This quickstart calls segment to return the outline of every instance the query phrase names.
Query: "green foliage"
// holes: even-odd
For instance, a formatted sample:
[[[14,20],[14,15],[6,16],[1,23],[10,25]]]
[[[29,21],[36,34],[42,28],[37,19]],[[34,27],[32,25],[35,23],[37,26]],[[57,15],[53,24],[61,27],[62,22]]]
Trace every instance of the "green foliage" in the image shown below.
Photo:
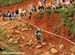
[[[55,13],[59,13],[64,12],[64,9],[60,8],[59,9],[55,9]]]
[[[64,22],[66,25],[67,26],[68,26],[70,34],[71,33],[75,33],[75,27],[73,27],[74,24],[73,23],[70,19],[69,21],[69,17],[73,17],[74,15],[74,10],[72,9],[68,9],[64,10],[64,12],[61,12],[60,15],[64,20]]]
[[[0,33],[3,33],[5,31],[2,29],[0,29]]]
[[[75,6],[75,0],[73,3],[73,6]]]
[[[54,10],[52,9],[46,9],[42,12],[44,13],[53,14],[54,12]]]
[[[40,12],[34,15],[34,16],[38,18],[42,18],[44,13],[42,12]]]
[[[75,27],[71,27],[69,30],[70,33],[74,34],[75,32]]]
[[[26,0],[0,0],[0,6],[3,6],[15,3],[17,3],[25,1]]]
[[[7,38],[5,33],[4,32],[5,30],[4,29],[0,29],[0,40],[6,39]]]
[[[59,15],[65,20],[66,19],[67,20],[68,19],[67,14],[66,14],[63,12],[62,11]]]
[[[69,21],[69,17],[73,17],[74,15],[75,9],[73,8],[74,9],[70,8],[71,9],[65,8],[63,9],[61,8],[57,9],[46,9],[45,8],[44,13],[46,13],[50,14],[57,13],[63,18],[64,22],[66,25],[67,26],[68,26],[70,34],[71,33],[75,33],[75,27],[73,27],[74,24],[73,23],[70,19]]]
[[[8,48],[4,48],[4,51],[9,52],[10,50]]]
[[[73,17],[74,13],[74,10],[70,9],[68,13],[68,17]]]
[[[70,29],[73,25],[72,21],[68,20],[65,20],[65,23]]]

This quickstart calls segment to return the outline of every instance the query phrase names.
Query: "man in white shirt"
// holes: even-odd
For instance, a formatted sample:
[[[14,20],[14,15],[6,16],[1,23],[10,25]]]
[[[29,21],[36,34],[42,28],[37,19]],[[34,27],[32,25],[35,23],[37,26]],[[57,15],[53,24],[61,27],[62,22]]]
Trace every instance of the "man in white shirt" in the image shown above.
[[[26,16],[27,11],[25,10],[23,10],[24,17],[25,16]]]
[[[38,4],[38,8],[40,12],[43,11],[44,7],[41,1],[39,1]]]
[[[22,9],[20,7],[19,9],[19,13],[21,16],[22,12]]]

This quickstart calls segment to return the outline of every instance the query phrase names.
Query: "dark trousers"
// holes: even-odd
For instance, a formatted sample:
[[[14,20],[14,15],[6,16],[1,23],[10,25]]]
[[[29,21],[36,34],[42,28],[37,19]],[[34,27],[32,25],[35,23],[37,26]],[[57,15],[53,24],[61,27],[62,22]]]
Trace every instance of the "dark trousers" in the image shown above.
[[[36,39],[40,41],[41,39],[41,35],[36,35]]]

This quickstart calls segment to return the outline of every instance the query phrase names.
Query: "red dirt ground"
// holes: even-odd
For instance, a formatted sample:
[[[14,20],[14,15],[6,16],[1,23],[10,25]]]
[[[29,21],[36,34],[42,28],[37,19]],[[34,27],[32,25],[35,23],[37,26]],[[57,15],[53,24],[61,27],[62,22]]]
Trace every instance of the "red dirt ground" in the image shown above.
[[[38,26],[42,28],[43,28],[49,31],[58,33],[59,35],[62,35],[66,37],[70,36],[68,32],[68,28],[66,26],[63,26],[63,24],[62,23],[64,22],[62,21],[61,17],[58,14],[53,14],[52,16],[50,16],[46,14],[44,15],[43,16],[41,19],[40,18],[38,19],[36,17],[33,16],[31,20],[26,20],[34,24],[36,24]],[[13,4],[13,5],[9,5],[9,6],[2,7],[0,8],[0,11],[3,11],[4,12],[4,11],[7,11],[7,10],[14,11],[15,9],[22,8],[22,9],[27,9],[28,10],[28,6],[30,4],[33,3],[34,5],[37,5],[38,2],[37,1],[39,0],[37,0],[35,1],[35,0],[29,0],[25,2],[19,3],[19,4]],[[48,0],[47,2],[52,2],[51,0]],[[61,25],[61,27],[57,27],[58,25],[60,26]],[[56,30],[56,29],[58,29]],[[35,2],[35,3],[34,3]],[[62,25],[61,24],[62,24]],[[66,30],[66,31],[65,31]],[[56,31],[57,31],[57,32]]]
[[[49,51],[48,49],[49,48],[49,45],[51,43],[52,45],[54,45],[57,50],[58,50],[58,54],[57,55],[63,54],[64,52],[67,52],[67,55],[70,55],[72,53],[70,52],[70,48],[72,48],[75,45],[71,44],[71,43],[61,38],[59,38],[53,35],[51,35],[45,32],[42,32],[44,38],[46,43],[48,44],[46,46],[42,46],[42,48],[39,48],[39,49],[35,48],[35,46],[32,49],[29,49],[28,47],[25,46],[21,47],[21,50],[18,50],[18,51],[23,51],[23,52],[26,52],[27,54],[29,54],[29,55],[36,55],[33,53],[38,50],[42,51],[43,53]],[[3,23],[3,25],[1,25],[1,28],[5,29],[7,34],[8,34],[8,36],[11,35],[15,41],[17,37],[18,38],[19,37],[20,39],[19,42],[17,43],[17,45],[22,45],[25,44],[26,42],[30,40],[29,38],[31,38],[31,36],[34,36],[35,29],[37,29],[34,26],[32,26],[33,29],[32,29],[32,31],[22,31],[17,28],[21,28],[21,29],[25,27],[19,26],[18,24],[21,24],[22,25],[23,24],[23,25],[27,23],[23,22],[23,21],[14,20],[14,21],[6,21],[5,23],[7,24],[5,24]],[[65,47],[65,49],[62,50],[58,48],[60,44],[64,44]],[[16,32],[14,32],[14,30],[19,32],[18,33],[20,33],[20,34],[16,34]],[[25,39],[22,39],[23,36],[25,37]],[[37,42],[33,40],[33,42]],[[33,39],[36,39],[33,37]],[[8,27],[10,27],[9,29]],[[17,23],[19,23],[17,24]],[[3,41],[3,42],[5,42]],[[14,47],[12,46],[12,47]],[[17,50],[15,49],[15,50]],[[4,22],[4,21],[3,21]],[[14,25],[15,24],[15,25]],[[13,31],[13,32],[12,31]],[[12,34],[13,33],[13,34]],[[7,41],[6,41],[7,42]],[[14,48],[13,48],[14,49]],[[52,54],[51,55],[52,55]]]
[[[67,38],[69,38],[70,35],[69,34],[67,29],[68,29],[64,24],[63,26],[63,21],[62,21],[60,16],[59,15],[55,13],[55,14],[49,16],[48,14],[42,15],[44,16],[40,19],[41,18],[37,18],[33,16],[32,16],[31,20],[27,19],[24,20],[27,21],[30,23],[34,24],[39,27],[48,31],[61,35]],[[63,39],[57,37],[44,32],[43,31],[43,35],[45,39],[45,40],[47,43],[51,43],[55,45],[57,47],[58,47],[58,45],[63,43],[66,47],[64,51],[57,48],[59,50],[59,53],[56,55],[59,55],[63,52],[68,52],[67,55],[71,55],[69,54],[69,50],[72,46],[73,48],[73,45],[67,41]],[[16,4],[11,5],[3,7],[0,8],[0,11],[4,11],[3,12],[8,10],[13,11],[18,8],[28,9],[28,4],[32,3],[32,1],[34,5],[35,4],[36,5],[38,0],[29,0],[27,1],[22,3]],[[31,49],[31,50],[23,47],[23,50],[21,51],[26,51],[27,53],[31,52],[30,53],[29,55],[35,55],[33,53],[35,52],[33,51],[39,50],[35,48]],[[48,51],[47,47],[48,48],[47,46],[44,46],[46,47],[40,48],[44,51]],[[49,3],[51,0],[48,0]],[[59,24],[59,28],[58,26]],[[62,24],[62,25],[61,26],[61,24]],[[29,34],[29,33],[28,32],[28,34]],[[59,40],[59,41],[58,42],[58,40]],[[44,49],[45,50],[43,50],[43,49]]]

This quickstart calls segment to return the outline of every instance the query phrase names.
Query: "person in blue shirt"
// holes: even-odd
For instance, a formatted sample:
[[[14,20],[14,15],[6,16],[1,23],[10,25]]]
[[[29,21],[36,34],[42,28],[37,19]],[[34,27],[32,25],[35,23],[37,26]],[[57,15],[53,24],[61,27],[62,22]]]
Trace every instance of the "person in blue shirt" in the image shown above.
[[[33,7],[33,12],[37,12],[36,6],[34,4]]]
[[[15,19],[17,15],[15,11],[13,14],[12,12],[11,19],[11,20]]]

